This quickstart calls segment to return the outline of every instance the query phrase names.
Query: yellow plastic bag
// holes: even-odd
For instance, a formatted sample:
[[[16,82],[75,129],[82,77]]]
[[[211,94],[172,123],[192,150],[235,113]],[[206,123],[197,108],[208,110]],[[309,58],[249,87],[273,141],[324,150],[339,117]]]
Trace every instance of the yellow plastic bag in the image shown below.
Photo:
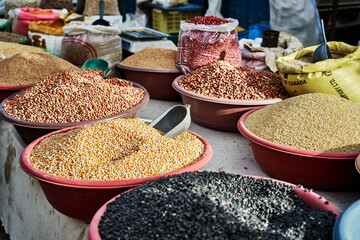
[[[53,22],[48,22],[38,21],[36,22],[32,22],[29,24],[29,28],[28,28],[30,32],[34,32],[46,34],[51,35],[59,36],[63,36],[65,35],[63,29],[64,25],[65,27],[65,21],[64,24],[54,24],[53,26]],[[57,20],[62,20],[63,19],[59,19]],[[59,21],[56,21],[56,22],[57,23]]]
[[[284,86],[292,96],[308,93],[325,93],[342,97],[355,102],[360,103],[360,48],[357,46],[352,46],[342,42],[328,42],[328,45],[334,58],[314,63],[305,63],[304,60],[311,61],[313,53],[318,46],[313,46],[305,48],[284,57],[281,57],[276,60],[276,64]],[[335,56],[341,56],[338,58]]]

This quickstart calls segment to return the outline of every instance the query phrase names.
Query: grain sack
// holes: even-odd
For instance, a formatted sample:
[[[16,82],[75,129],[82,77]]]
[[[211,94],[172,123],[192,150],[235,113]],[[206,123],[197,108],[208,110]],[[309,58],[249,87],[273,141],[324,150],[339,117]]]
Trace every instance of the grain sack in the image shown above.
[[[176,63],[183,73],[187,74],[199,67],[203,66],[214,61],[224,60],[236,65],[241,65],[241,53],[238,41],[238,36],[235,29],[238,25],[238,20],[229,18],[225,19],[212,16],[196,16],[194,18],[181,22],[178,40],[178,51]]]
[[[352,46],[342,42],[328,42],[328,45],[333,56],[333,59],[312,63],[312,57],[315,50],[318,46],[314,46],[308,47],[284,57],[281,57],[276,60],[276,64],[284,86],[292,96],[308,93],[324,93],[339,96],[355,102],[360,103],[360,50],[359,46]]]
[[[30,23],[28,28],[29,44],[34,46],[43,48],[48,50],[56,56],[59,57],[61,56],[61,50],[63,35],[64,37],[63,26],[65,25],[65,21],[54,20],[59,24],[54,24],[54,22],[48,22],[50,21],[45,22],[41,21],[33,22]]]
[[[119,37],[120,31],[118,28],[97,25],[93,26],[77,25],[63,26],[65,35],[62,41],[61,53],[61,57],[77,66],[82,66],[87,60],[92,59],[101,58],[105,60],[109,63],[109,71],[114,68],[116,63],[120,61],[122,57],[122,51],[121,38]]]

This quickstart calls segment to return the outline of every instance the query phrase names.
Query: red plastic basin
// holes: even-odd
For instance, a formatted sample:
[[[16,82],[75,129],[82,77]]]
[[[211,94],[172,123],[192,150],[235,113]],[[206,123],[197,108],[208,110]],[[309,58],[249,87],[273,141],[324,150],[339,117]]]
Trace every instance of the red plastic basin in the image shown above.
[[[76,180],[59,177],[47,174],[33,167],[30,162],[30,155],[32,150],[40,141],[49,136],[68,131],[82,126],[80,126],[63,129],[50,133],[35,140],[25,148],[20,157],[20,165],[24,172],[38,180],[45,195],[50,204],[58,211],[67,216],[88,222],[90,222],[97,210],[106,202],[113,197],[129,189],[142,184],[146,182],[154,180],[164,176],[197,170],[204,166],[210,161],[213,152],[209,143],[202,137],[194,133],[190,132],[196,136],[205,146],[205,151],[202,157],[196,162],[181,169],[165,174],[144,178],[128,180],[106,181],[96,181]]]
[[[0,85],[0,102],[1,102],[8,97],[19,91],[33,86],[34,85]]]
[[[360,153],[359,152],[351,153],[345,153],[323,152],[305,150],[292,148],[277,144],[258,137],[252,133],[246,128],[245,123],[246,118],[255,111],[264,107],[259,107],[248,112],[241,117],[238,122],[238,128],[241,134],[249,140],[255,158],[260,167],[271,176],[278,179],[302,185],[306,187],[325,190],[346,190],[355,188],[359,188],[360,176],[357,172],[354,165],[355,159]]]
[[[339,215],[339,211],[331,204],[326,204],[324,203],[328,201],[326,199],[322,198],[317,194],[313,192],[306,191],[305,193],[304,188],[300,188],[290,183],[277,180],[276,179],[266,178],[256,176],[252,176],[246,175],[247,176],[256,178],[261,179],[261,178],[275,181],[280,182],[284,184],[293,186],[295,191],[299,197],[313,209],[322,209],[332,211],[335,215],[336,213],[336,219]],[[106,210],[107,204],[115,200],[115,198],[119,196],[119,195],[113,198],[103,205],[96,213],[92,219],[88,230],[88,240],[101,240],[98,227],[99,224],[102,216]]]
[[[178,81],[184,76],[179,76],[174,80],[172,84],[173,88],[181,94],[181,97],[184,104],[191,104],[190,112],[192,120],[201,125],[211,128],[224,131],[237,131],[237,122],[242,115],[246,112],[260,106],[272,104],[283,100],[279,98],[264,100],[231,100],[212,97],[205,96],[188,91],[184,89],[179,86]]]
[[[172,84],[173,80],[177,77],[181,75],[180,70],[176,69],[156,69],[135,67],[124,65],[119,62],[116,66],[123,70],[126,79],[140,84],[146,88],[150,95],[150,98],[165,100],[180,100],[181,98],[179,93],[173,89]]]
[[[28,144],[40,137],[44,135],[57,130],[75,126],[77,126],[115,118],[136,118],[140,110],[148,103],[149,99],[149,94],[144,87],[136,83],[132,82],[133,85],[144,90],[144,96],[139,103],[128,109],[122,112],[104,118],[78,122],[64,123],[42,123],[26,121],[14,118],[10,116],[4,111],[3,107],[6,101],[14,96],[19,93],[17,92],[6,98],[1,102],[0,107],[0,117],[9,123],[12,124],[24,143]]]

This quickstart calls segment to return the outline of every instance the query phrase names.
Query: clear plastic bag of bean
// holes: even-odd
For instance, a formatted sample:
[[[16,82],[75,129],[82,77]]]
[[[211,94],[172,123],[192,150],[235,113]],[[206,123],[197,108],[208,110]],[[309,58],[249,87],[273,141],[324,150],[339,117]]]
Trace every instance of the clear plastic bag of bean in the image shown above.
[[[235,65],[241,65],[241,51],[239,45],[237,31],[234,29],[238,26],[238,22],[236,19],[228,18],[220,18],[213,16],[198,16],[189,20],[181,22],[178,40],[178,49],[176,61],[177,67],[185,74],[187,74],[199,67],[214,61],[224,60]]]

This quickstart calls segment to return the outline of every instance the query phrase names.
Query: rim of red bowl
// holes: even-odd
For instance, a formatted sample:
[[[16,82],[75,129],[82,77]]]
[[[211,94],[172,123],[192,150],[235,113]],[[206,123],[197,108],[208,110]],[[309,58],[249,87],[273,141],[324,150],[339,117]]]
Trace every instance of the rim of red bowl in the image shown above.
[[[294,184],[287,182],[271,178],[257,176],[249,175],[242,175],[244,176],[251,177],[259,179],[265,179],[274,181],[282,183],[286,185],[293,186],[296,193],[304,202],[312,207],[312,205],[307,202],[323,204],[323,208],[320,209],[328,210],[332,212],[336,215],[336,220],[339,216],[339,211],[330,203],[326,204],[324,203],[328,201],[326,199],[321,197],[316,193],[308,191],[304,192],[304,188],[299,187]],[[101,240],[98,227],[102,216],[106,210],[108,204],[113,201],[122,194],[129,191],[134,189],[130,189],[114,197],[101,206],[97,211],[93,217],[89,225],[88,232],[88,240]]]
[[[214,97],[210,97],[199,94],[186,90],[179,85],[178,82],[185,75],[181,75],[176,78],[175,79],[172,83],[173,88],[178,92],[192,98],[204,101],[215,103],[225,104],[232,105],[248,105],[252,106],[263,105],[267,105],[282,101],[283,100],[282,98],[278,98],[262,100],[235,100],[218,98]]]
[[[45,138],[56,134],[66,132],[71,130],[77,128],[84,126],[84,125],[61,129],[50,133],[43,136],[35,140],[26,147],[23,151],[20,157],[20,165],[24,172],[33,177],[41,181],[61,186],[72,187],[76,188],[99,189],[107,189],[120,188],[131,187],[139,185],[145,182],[150,181],[166,176],[180,173],[190,171],[197,170],[206,165],[210,160],[212,156],[213,152],[209,142],[199,135],[189,131],[188,132],[194,135],[204,144],[205,148],[204,154],[195,162],[183,168],[167,173],[159,175],[143,178],[125,180],[105,181],[93,181],[79,180],[69,179],[48,174],[41,171],[34,167],[30,162],[30,155],[33,148],[40,142]]]
[[[20,90],[34,86],[33,85],[33,84],[31,85],[0,85],[0,91],[3,90]]]
[[[117,67],[122,69],[134,71],[143,72],[161,73],[179,73],[180,75],[181,71],[180,70],[176,68],[177,69],[166,69],[154,68],[150,68],[136,67],[125,65],[119,62],[119,63],[116,64]]]
[[[104,120],[122,117],[127,115],[133,112],[137,112],[148,102],[150,97],[148,91],[141,85],[132,81],[126,80],[131,83],[136,87],[144,90],[144,95],[140,102],[132,107],[122,112],[109,116],[103,118],[77,122],[61,123],[52,123],[32,122],[18,119],[10,116],[4,111],[3,107],[6,101],[12,98],[26,89],[24,89],[11,95],[3,100],[0,105],[0,117],[6,121],[12,124],[25,127],[37,128],[46,129],[54,129],[63,128],[81,125],[87,124]]]
[[[360,153],[360,152],[343,153],[331,152],[323,152],[307,150],[298,149],[274,143],[259,137],[255,135],[248,130],[245,125],[245,121],[248,116],[254,112],[263,108],[267,106],[261,106],[247,112],[241,116],[237,123],[237,127],[241,134],[249,140],[255,143],[268,148],[278,151],[306,157],[326,158],[339,159],[355,159]]]

